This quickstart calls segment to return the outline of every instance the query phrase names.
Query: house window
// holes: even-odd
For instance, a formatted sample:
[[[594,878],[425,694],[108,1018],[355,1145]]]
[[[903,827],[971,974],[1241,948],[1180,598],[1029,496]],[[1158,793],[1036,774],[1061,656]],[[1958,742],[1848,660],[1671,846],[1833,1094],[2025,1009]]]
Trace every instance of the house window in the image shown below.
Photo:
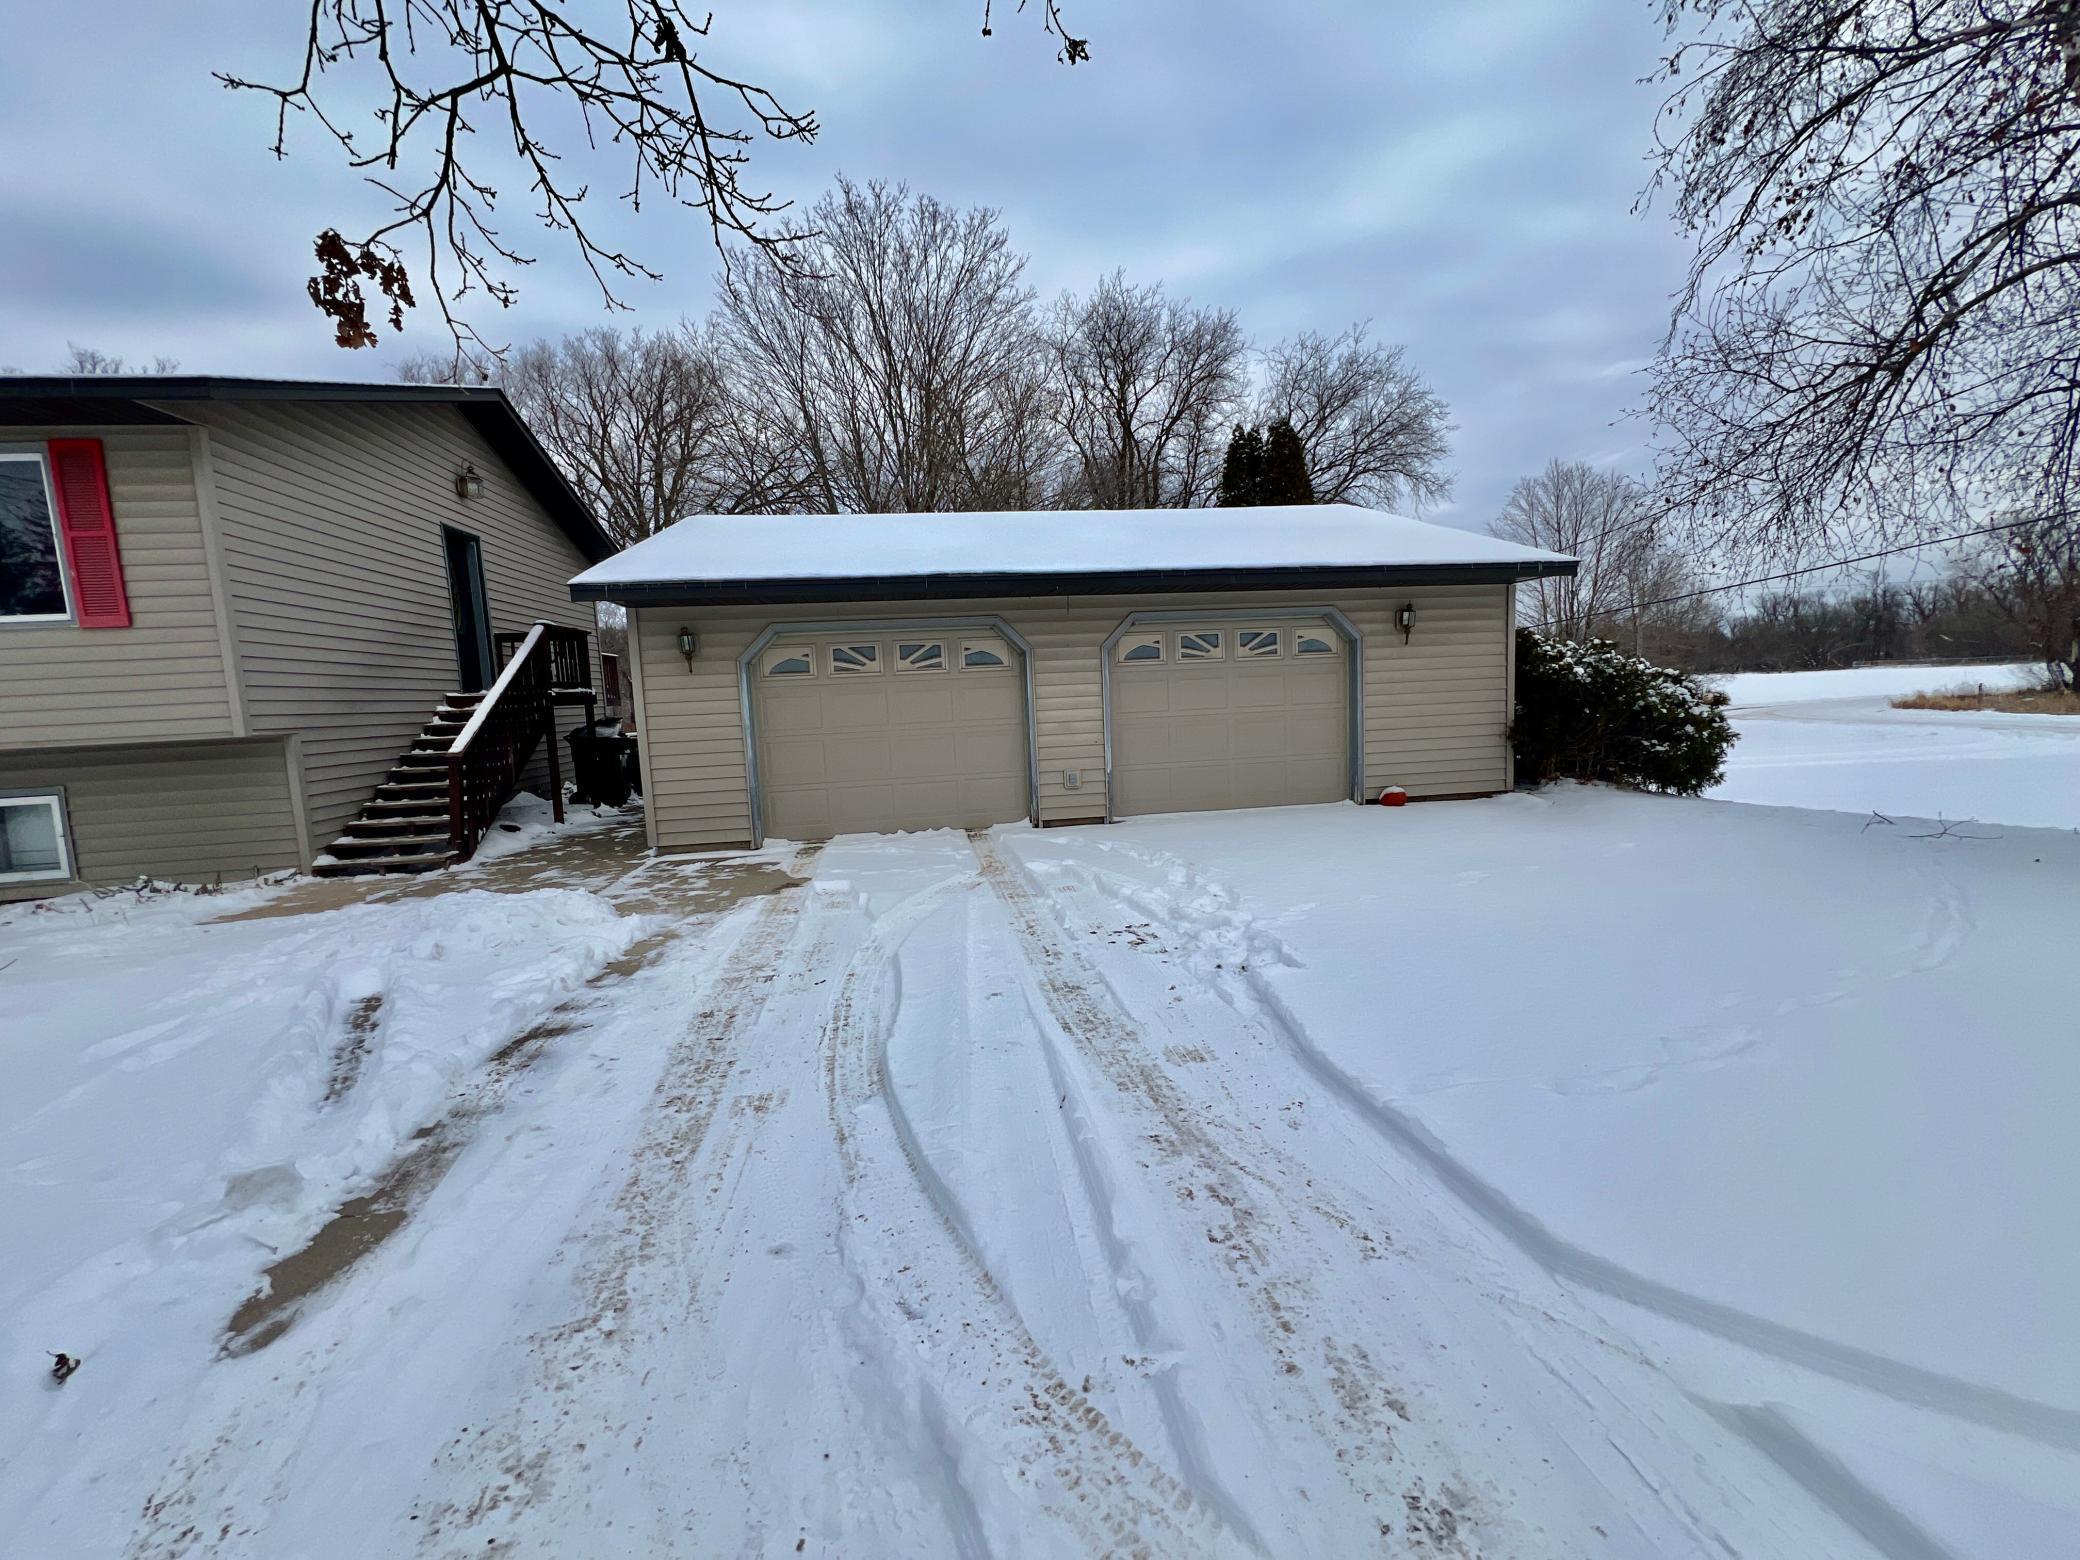
[[[53,498],[45,459],[34,453],[0,451],[0,620],[64,620],[70,615]]]
[[[1124,637],[1118,645],[1117,658],[1121,663],[1136,664],[1147,664],[1160,663],[1165,659],[1163,635],[1158,634],[1138,634]]]
[[[1198,661],[1220,659],[1224,656],[1224,634],[1217,630],[1180,632],[1177,636],[1177,656],[1180,661]]]
[[[981,670],[1003,668],[1009,665],[1008,654],[1002,641],[995,639],[963,640],[961,647],[961,665],[963,669]]]
[[[933,672],[946,670],[945,644],[941,641],[897,641],[895,667],[900,672]]]
[[[1314,630],[1301,630],[1294,635],[1294,653],[1300,656],[1323,655],[1335,655],[1339,653],[1339,642],[1334,636],[1324,631]]]
[[[829,654],[831,671],[836,675],[875,673],[881,670],[877,644],[868,642],[832,645]]]
[[[804,646],[777,647],[766,652],[763,661],[763,674],[769,677],[814,676],[813,652],[810,647]]]
[[[1240,629],[1236,636],[1238,654],[1245,658],[1260,658],[1279,657],[1282,652],[1282,631],[1277,629]]]
[[[65,833],[62,798],[54,794],[0,796],[0,883],[68,879],[73,875]]]

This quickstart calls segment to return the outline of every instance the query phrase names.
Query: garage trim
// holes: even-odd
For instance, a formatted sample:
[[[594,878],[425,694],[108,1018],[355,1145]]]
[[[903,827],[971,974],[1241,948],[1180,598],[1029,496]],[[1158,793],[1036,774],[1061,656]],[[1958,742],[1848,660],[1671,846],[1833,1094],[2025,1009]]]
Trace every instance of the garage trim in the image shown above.
[[[765,843],[765,827],[754,715],[754,669],[763,651],[777,639],[791,635],[822,636],[858,632],[875,634],[932,633],[954,630],[980,630],[999,635],[1018,651],[1021,661],[1027,745],[1028,821],[1037,825],[1039,814],[1038,760],[1033,658],[1030,643],[1004,617],[994,614],[899,619],[871,618],[789,621],[768,624],[737,657],[739,692],[754,848]],[[1108,813],[1110,808],[1109,701],[1107,713]]]
[[[1364,784],[1364,644],[1362,632],[1348,615],[1332,605],[1257,607],[1245,603],[1232,606],[1205,606],[1189,610],[1153,610],[1130,613],[1104,639],[1100,653],[1105,781],[1105,823],[1117,822],[1114,807],[1114,715],[1113,682],[1114,653],[1120,639],[1132,629],[1154,623],[1192,622],[1230,618],[1247,618],[1253,621],[1326,621],[1344,641],[1350,666],[1348,685],[1349,798],[1360,798]]]

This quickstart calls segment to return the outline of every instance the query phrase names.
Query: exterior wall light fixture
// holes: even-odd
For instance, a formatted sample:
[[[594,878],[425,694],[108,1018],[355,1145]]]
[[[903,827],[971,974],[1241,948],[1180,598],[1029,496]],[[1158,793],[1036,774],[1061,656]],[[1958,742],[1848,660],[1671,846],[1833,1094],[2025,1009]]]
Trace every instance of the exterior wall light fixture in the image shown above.
[[[459,497],[465,500],[475,499],[481,494],[483,487],[483,478],[472,463],[466,463],[455,479],[455,489]]]
[[[1412,602],[1401,606],[1394,617],[1396,625],[1402,633],[1404,644],[1409,643],[1416,617],[1416,609]]]
[[[696,634],[690,629],[681,627],[677,635],[677,647],[685,660],[688,672],[692,670],[692,661],[697,651],[698,643]]]

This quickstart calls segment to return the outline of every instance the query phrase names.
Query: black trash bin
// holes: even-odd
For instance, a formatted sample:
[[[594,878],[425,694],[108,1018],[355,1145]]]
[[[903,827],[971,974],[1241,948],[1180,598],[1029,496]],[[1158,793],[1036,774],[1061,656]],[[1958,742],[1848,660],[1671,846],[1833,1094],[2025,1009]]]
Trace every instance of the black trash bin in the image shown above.
[[[634,777],[636,770],[636,739],[602,727],[618,727],[618,723],[595,720],[580,725],[565,738],[571,748],[571,769],[575,790],[574,801],[598,806],[619,807],[626,803],[635,787]]]

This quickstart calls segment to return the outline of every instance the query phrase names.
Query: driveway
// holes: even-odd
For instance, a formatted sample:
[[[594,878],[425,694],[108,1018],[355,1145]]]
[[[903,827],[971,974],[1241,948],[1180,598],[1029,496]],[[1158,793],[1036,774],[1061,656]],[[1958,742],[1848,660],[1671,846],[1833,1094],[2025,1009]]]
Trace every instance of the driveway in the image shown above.
[[[1791,815],[1585,795],[1586,812],[1507,803],[1407,810],[1308,809],[1102,830],[856,837],[761,858],[606,873],[600,892],[642,912],[590,976],[483,1055],[344,1206],[228,1284],[237,1246],[274,1228],[230,1207],[145,1242],[152,1277],[113,1294],[147,1345],[105,1346],[35,1409],[0,1478],[0,1534],[15,1552],[280,1555],[1029,1554],[1847,1555],[1945,1553],[1923,1525],[1817,1445],[1783,1373],[1795,1367],[1874,1403],[1886,1425],[1936,1411],[2066,1467],[2072,1417],[1907,1369],[1855,1377],[1857,1350],[1799,1358],[1800,1341],[1573,1248],[1481,1176],[1383,1081],[1427,1065],[1418,1098],[1466,1099],[1478,1081],[1419,1060],[1493,1045],[1477,1016],[1457,1039],[1435,1031],[1441,991],[1491,965],[1494,900],[1441,944],[1383,906],[1486,891],[1528,847],[1622,863],[1608,832],[1658,822],[1692,845],[1732,820]],[[366,1091],[383,1066],[401,995],[336,1014],[341,1046],[364,1024]],[[1598,1110],[1664,1086],[1619,1066],[1542,1097]],[[439,899],[302,915],[434,914]],[[1326,1022],[1308,992],[1363,999]],[[238,923],[240,936],[273,935],[296,919]],[[1294,895],[1342,884],[1328,911]]]

